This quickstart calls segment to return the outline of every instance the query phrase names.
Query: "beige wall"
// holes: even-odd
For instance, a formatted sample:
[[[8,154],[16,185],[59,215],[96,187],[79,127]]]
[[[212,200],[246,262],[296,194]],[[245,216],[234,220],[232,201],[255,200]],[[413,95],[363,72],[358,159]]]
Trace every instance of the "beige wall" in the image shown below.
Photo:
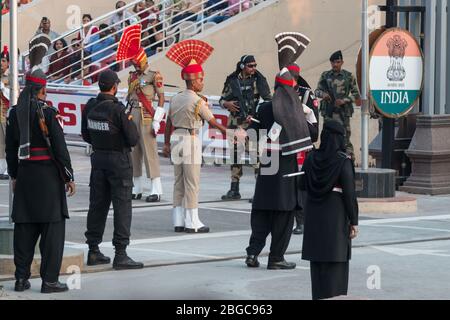
[[[80,14],[89,13],[94,19],[108,12],[114,10],[115,6],[116,0],[35,0],[32,3],[19,9],[18,16],[18,36],[19,48],[22,52],[28,50],[28,42],[36,31],[43,16],[48,17],[51,21],[53,30],[58,33],[62,34],[68,31],[70,26],[74,21],[74,16],[81,20]],[[4,15],[2,23],[2,42],[9,44],[9,15]],[[129,3],[133,0],[127,0],[124,2]]]

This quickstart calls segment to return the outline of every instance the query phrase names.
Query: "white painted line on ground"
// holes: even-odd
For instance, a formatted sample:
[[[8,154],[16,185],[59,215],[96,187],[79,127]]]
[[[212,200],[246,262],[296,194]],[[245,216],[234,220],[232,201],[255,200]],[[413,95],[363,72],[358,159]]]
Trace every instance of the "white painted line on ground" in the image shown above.
[[[225,259],[225,257],[213,256],[197,254],[182,252],[171,251],[165,250],[161,250],[144,248],[140,248],[128,247],[129,250],[139,251],[148,252],[154,252],[168,254],[186,256],[196,257],[210,259]]]
[[[432,216],[428,216],[412,217],[404,218],[378,219],[364,220],[360,221],[359,225],[367,225],[382,224],[400,222],[408,222],[419,221],[446,220],[450,220],[450,215],[436,215]]]
[[[0,207],[3,207],[8,208],[9,206],[10,205],[6,205],[0,204]]]
[[[146,244],[171,242],[191,240],[207,239],[218,238],[222,238],[238,236],[248,236],[252,233],[250,230],[240,231],[223,232],[203,234],[183,235],[171,237],[152,238],[148,239],[130,240],[130,246],[142,245]],[[74,243],[69,246],[76,249],[81,249],[86,248],[86,244],[80,244]],[[104,243],[99,246],[105,248],[113,248],[113,245],[110,243]]]
[[[394,228],[405,229],[420,230],[424,230],[442,232],[446,232],[450,233],[450,229],[442,229],[432,228],[422,227],[408,226],[390,225],[377,225],[372,227],[381,227]]]
[[[199,208],[201,209],[205,209],[221,211],[230,212],[244,213],[249,214],[251,213],[251,211],[247,211],[232,209],[226,209],[213,207],[203,206]]]

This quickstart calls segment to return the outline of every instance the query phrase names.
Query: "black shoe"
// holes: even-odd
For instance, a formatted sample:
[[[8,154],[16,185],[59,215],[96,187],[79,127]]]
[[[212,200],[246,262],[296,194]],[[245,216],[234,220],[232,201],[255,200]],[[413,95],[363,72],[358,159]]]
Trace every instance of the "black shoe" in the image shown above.
[[[248,255],[245,261],[246,265],[250,268],[257,268],[261,265],[260,264],[257,258],[259,257],[255,255]]]
[[[42,284],[41,289],[41,293],[58,293],[68,291],[69,289],[67,285],[59,282],[59,281],[52,283],[43,281]]]
[[[297,268],[295,263],[291,263],[284,260],[283,261],[277,262],[269,262],[267,268],[267,269],[274,270],[288,270]]]
[[[253,203],[253,197],[249,199],[249,203]]]
[[[296,235],[300,235],[303,234],[303,226],[301,225],[297,225],[296,228],[294,228],[292,233]]]
[[[88,266],[92,266],[99,265],[108,264],[111,262],[110,258],[106,256],[98,250],[94,251],[89,250],[88,255],[87,264]]]
[[[0,180],[9,180],[9,175],[5,174],[0,174]]]
[[[116,253],[113,263],[113,268],[116,270],[137,269],[141,269],[145,266],[140,262],[136,262],[126,255],[117,255]]]
[[[239,182],[232,182],[231,184],[231,188],[227,193],[226,195],[223,195],[221,199],[225,201],[238,200],[242,199],[241,198],[241,196],[239,192]]]
[[[142,193],[138,193],[140,194],[135,195],[137,194],[132,194],[132,200],[140,200],[142,197]]]
[[[152,194],[154,195],[151,195],[146,198],[146,202],[154,203],[155,202],[160,202],[161,198],[160,199],[160,195]]]
[[[29,281],[25,279],[17,279],[15,283],[14,291],[18,292],[22,292],[26,290],[30,289],[31,285]]]
[[[202,227],[198,229],[185,228],[185,232],[188,233],[208,233],[210,231],[209,227],[205,226]]]
[[[174,227],[174,231],[177,233],[181,233],[186,231],[185,228],[185,227],[176,226],[178,227]]]

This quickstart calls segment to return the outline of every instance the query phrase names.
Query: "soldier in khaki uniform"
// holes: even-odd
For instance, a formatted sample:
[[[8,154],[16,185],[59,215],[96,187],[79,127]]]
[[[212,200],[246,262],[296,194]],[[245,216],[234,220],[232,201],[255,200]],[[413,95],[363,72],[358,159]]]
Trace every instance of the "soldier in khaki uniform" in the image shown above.
[[[316,92],[316,96],[323,99],[320,106],[320,112],[326,122],[330,120],[335,120],[342,124],[346,131],[345,136],[346,152],[354,161],[355,159],[353,146],[351,142],[351,128],[350,123],[354,110],[353,105],[360,97],[356,82],[356,78],[349,72],[341,68],[344,62],[341,51],[336,51],[330,58],[332,69],[323,73],[320,78]]]
[[[202,151],[201,130],[205,121],[225,134],[227,129],[218,123],[209,109],[206,101],[198,93],[202,91],[204,73],[201,65],[209,56],[214,48],[199,40],[187,40],[174,45],[167,54],[168,58],[182,67],[182,77],[186,82],[187,89],[172,98],[167,118],[165,137],[164,155],[168,157],[170,153],[174,168],[175,178],[173,200],[173,221],[176,232],[199,233],[209,233],[209,228],[202,223],[198,215],[198,199],[200,180],[200,172],[202,160]]]
[[[129,27],[130,29],[120,41],[118,51],[118,59],[124,60],[130,58],[136,70],[130,73],[128,81],[129,86],[127,100],[132,109],[131,112],[134,122],[138,129],[140,137],[139,143],[134,147],[131,154],[133,163],[133,199],[140,200],[143,194],[144,186],[150,188],[149,193],[146,197],[146,202],[159,202],[163,193],[160,175],[160,165],[156,138],[160,127],[160,123],[164,116],[164,97],[163,78],[159,72],[150,70],[145,52],[138,41],[127,35],[135,35],[140,36],[139,25]],[[142,170],[142,164],[143,160],[146,171],[146,178],[143,177]],[[153,104],[156,95],[158,98],[158,106],[154,109]]]

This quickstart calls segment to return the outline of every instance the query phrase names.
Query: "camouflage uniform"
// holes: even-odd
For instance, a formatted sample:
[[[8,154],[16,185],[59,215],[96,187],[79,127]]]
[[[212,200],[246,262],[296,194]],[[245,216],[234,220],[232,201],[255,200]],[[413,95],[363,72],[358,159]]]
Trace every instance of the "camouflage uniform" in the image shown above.
[[[220,101],[221,106],[224,107],[224,101],[240,101],[233,92],[231,82],[238,80],[241,92],[244,97],[247,96],[247,92],[252,97],[248,99],[248,114],[252,115],[256,114],[256,109],[261,98],[265,101],[271,100],[270,89],[265,78],[259,72],[254,76],[244,79],[240,72],[237,77],[233,75],[227,78],[224,87]],[[238,164],[243,154],[253,147],[246,143],[246,145],[237,145],[234,149],[234,162],[231,166],[231,178],[232,182],[239,182],[243,174],[243,168],[242,164]],[[248,130],[249,124],[237,114],[230,114],[228,121],[227,128],[232,129],[243,128],[244,130]],[[257,76],[261,77],[261,82],[264,83],[265,88],[263,93],[260,93],[257,86],[257,82],[256,78]],[[256,175],[259,166],[256,159],[251,159]]]
[[[319,98],[323,98],[323,94],[328,93],[332,98],[345,100],[346,104],[339,107],[335,107],[325,100],[321,100],[320,112],[325,122],[331,119],[339,121],[345,128],[346,132],[345,141],[347,154],[351,156],[353,160],[355,159],[353,146],[351,142],[351,133],[350,118],[352,117],[354,110],[353,105],[360,97],[355,78],[351,73],[345,70],[341,70],[338,74],[332,70],[323,73],[320,78],[316,94]]]

